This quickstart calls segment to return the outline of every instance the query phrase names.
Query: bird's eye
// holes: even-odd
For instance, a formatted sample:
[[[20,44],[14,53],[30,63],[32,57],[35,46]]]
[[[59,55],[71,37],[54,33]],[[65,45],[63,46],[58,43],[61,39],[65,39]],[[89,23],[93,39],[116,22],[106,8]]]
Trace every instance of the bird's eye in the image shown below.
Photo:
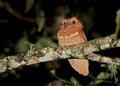
[[[66,24],[65,20],[63,24],[66,25]]]
[[[76,23],[73,19],[72,23],[75,24]]]
[[[62,23],[62,25],[65,25],[66,24],[66,20],[63,20]]]

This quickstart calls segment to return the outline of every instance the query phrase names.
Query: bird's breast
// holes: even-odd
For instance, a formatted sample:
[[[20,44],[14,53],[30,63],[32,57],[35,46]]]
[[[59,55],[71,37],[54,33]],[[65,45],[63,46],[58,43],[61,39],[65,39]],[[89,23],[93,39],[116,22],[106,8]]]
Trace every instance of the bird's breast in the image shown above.
[[[70,30],[72,31],[68,30],[70,31],[65,30],[67,31],[63,30],[65,31],[62,30],[58,32],[59,45],[64,46],[68,46],[77,44],[81,43],[85,41],[84,34],[80,31],[82,30],[75,30],[77,31],[73,30],[74,31]]]

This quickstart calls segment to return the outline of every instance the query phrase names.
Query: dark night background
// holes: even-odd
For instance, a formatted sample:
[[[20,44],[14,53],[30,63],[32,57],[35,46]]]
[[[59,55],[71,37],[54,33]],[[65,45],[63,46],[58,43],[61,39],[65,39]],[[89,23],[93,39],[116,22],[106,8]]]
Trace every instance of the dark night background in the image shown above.
[[[1,58],[8,55],[13,55],[24,51],[23,41],[28,41],[35,44],[39,47],[46,47],[48,46],[56,48],[57,44],[57,39],[56,34],[59,28],[59,23],[58,19],[64,17],[70,17],[74,16],[81,20],[82,21],[84,26],[84,30],[88,40],[91,40],[97,38],[102,37],[113,34],[115,30],[116,26],[115,19],[116,15],[116,11],[120,8],[120,0],[30,0],[32,1],[26,0],[0,0],[1,5],[0,6],[0,40],[0,54]],[[95,84],[95,78],[102,72],[109,75],[111,73],[110,72],[107,67],[101,67],[101,63],[94,62],[90,61],[90,75],[85,77],[81,75],[80,75],[72,69],[67,60],[61,60],[61,61],[36,64],[34,65],[21,67],[17,69],[13,70],[10,70],[4,73],[0,74],[0,82],[4,85],[8,84],[9,85],[32,85],[47,86],[50,82],[52,85],[48,85],[50,86],[102,86],[106,85],[113,86],[118,86],[120,85],[119,72],[116,74],[117,82],[115,82],[115,78],[114,77],[110,77],[106,78],[102,77],[103,81],[102,80],[100,84]],[[41,31],[38,31],[38,26],[34,21],[34,23],[20,19],[16,18],[15,15],[10,14],[6,9],[5,5],[4,4],[5,1],[10,3],[12,9],[21,15],[31,18],[36,18],[40,17],[41,19],[41,14],[39,14],[39,11],[44,13],[44,17],[46,20],[45,24]],[[99,52],[101,54],[115,57],[116,56],[120,56],[119,53],[120,48]],[[74,77],[79,84],[77,85],[72,85],[68,84],[68,82],[73,83],[75,80],[71,81],[71,77]],[[67,80],[69,82],[61,81],[60,83],[58,78],[56,78],[55,75],[59,77],[60,78],[64,80]],[[50,70],[56,70],[56,74],[52,76]],[[58,81],[57,84],[53,84],[54,80]],[[36,4],[40,9],[36,11]],[[50,40],[50,44],[45,44],[43,44],[47,42],[49,43]],[[39,24],[41,25],[42,20]],[[33,4],[30,6],[31,2]],[[24,11],[27,10],[26,12]]]

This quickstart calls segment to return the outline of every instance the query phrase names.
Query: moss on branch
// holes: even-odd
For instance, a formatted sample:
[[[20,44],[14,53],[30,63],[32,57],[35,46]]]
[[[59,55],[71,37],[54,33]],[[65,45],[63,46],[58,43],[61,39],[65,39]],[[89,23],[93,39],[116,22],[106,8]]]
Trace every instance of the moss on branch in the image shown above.
[[[116,22],[116,28],[115,33],[109,36],[103,37],[104,38],[99,38],[86,42],[72,46],[62,46],[57,48],[59,49],[54,49],[49,47],[40,49],[39,50],[35,49],[34,44],[30,44],[30,46],[26,53],[14,55],[15,56],[7,56],[0,60],[0,73],[5,72],[6,70],[15,68],[26,65],[30,65],[42,62],[52,61],[56,60],[67,59],[72,57],[80,59],[81,58],[89,59],[90,60],[100,62],[112,64],[120,65],[120,58],[114,57],[116,58],[112,58],[99,55],[93,53],[93,52],[100,51],[108,49],[117,48],[115,47],[120,47],[120,39],[118,37],[119,32],[120,28],[120,10],[117,11]]]
[[[117,38],[116,34],[114,34],[112,35],[101,38],[96,39],[86,42],[76,45],[72,46],[62,46],[57,48],[59,49],[55,49],[48,47],[40,49],[39,50],[35,49],[34,44],[30,44],[30,47],[26,53],[22,54],[20,54],[12,56],[8,56],[3,59],[0,60],[0,72],[5,72],[6,70],[16,68],[20,66],[26,65],[30,65],[42,62],[52,61],[56,60],[65,59],[71,58],[72,57],[81,59],[80,58],[90,59],[89,60],[101,62],[115,64],[120,65],[120,60],[118,57],[116,62],[116,59],[108,58],[110,57],[103,57],[105,58],[101,57],[103,56],[91,54],[92,52],[104,50],[117,47],[120,47],[120,40],[118,39]]]

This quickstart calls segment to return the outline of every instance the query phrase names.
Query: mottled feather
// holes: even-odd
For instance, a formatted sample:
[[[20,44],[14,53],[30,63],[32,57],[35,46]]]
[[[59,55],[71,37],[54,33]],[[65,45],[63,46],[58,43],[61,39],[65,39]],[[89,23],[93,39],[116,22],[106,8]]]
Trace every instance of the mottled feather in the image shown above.
[[[60,29],[60,31],[59,29],[57,36],[58,34],[58,41],[60,46],[68,46],[77,44],[87,41],[86,37],[82,29],[83,29],[83,25],[82,24],[77,18],[73,17],[74,18],[63,19],[62,22]],[[88,60],[84,59],[68,59],[69,62],[73,69],[77,71],[78,73],[83,75],[86,76],[89,74],[89,64]]]

